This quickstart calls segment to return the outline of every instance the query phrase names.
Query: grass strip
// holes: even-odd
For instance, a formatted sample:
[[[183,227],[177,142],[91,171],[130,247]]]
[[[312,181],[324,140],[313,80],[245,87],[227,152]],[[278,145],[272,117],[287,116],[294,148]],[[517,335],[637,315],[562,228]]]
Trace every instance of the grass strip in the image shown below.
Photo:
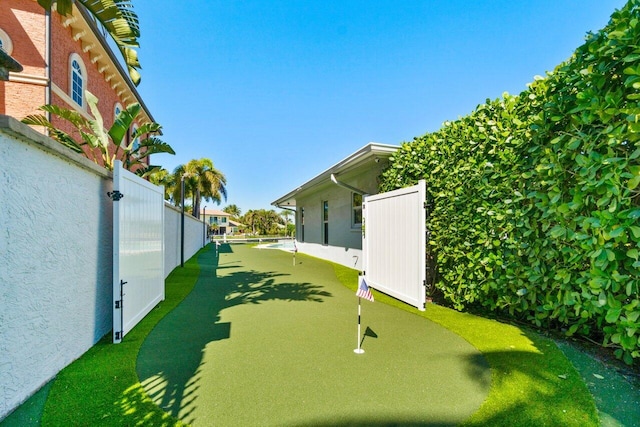
[[[376,302],[382,302],[416,314],[436,322],[465,339],[482,353],[491,367],[491,386],[489,395],[478,411],[462,425],[469,426],[529,426],[533,425],[598,426],[599,420],[594,400],[579,373],[552,340],[530,331],[489,319],[456,311],[430,303],[424,312],[384,294],[374,291]],[[357,287],[357,271],[334,263],[337,278],[347,287],[355,291]],[[428,361],[425,361],[425,375],[428,375]]]
[[[180,303],[192,290],[200,274],[198,260],[199,254],[209,249],[205,247],[188,261],[183,268],[177,268],[166,278],[165,299],[128,333],[120,344],[113,345],[110,333],[77,360],[59,373],[54,381],[45,405],[42,421],[42,426],[83,425],[143,425],[166,426],[182,425],[179,421],[155,405],[145,392],[139,381],[136,371],[137,354],[145,338],[160,320]]]

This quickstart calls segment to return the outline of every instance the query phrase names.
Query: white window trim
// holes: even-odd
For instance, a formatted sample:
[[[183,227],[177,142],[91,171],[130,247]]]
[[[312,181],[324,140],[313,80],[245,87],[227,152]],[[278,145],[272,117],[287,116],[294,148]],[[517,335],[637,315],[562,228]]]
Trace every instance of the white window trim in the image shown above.
[[[78,105],[81,109],[86,111],[86,97],[85,92],[87,88],[88,80],[87,70],[83,60],[77,53],[72,53],[69,58],[69,96],[74,103],[74,104]],[[82,105],[78,104],[73,99],[73,72],[74,74],[72,63],[73,65],[74,60],[78,62],[82,73]]]
[[[123,110],[123,105],[118,102],[117,101],[114,105],[113,112],[113,117],[114,123],[116,119],[118,114],[117,111],[119,109],[121,113]]]
[[[13,51],[13,44],[11,39],[7,33],[3,30],[0,27],[0,39],[2,42],[2,49],[9,55],[11,55]]]

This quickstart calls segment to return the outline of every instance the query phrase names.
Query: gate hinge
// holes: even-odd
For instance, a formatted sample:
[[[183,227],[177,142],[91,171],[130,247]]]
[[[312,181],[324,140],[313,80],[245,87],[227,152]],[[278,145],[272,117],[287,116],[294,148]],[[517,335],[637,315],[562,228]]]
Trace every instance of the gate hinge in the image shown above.
[[[115,332],[115,338],[116,340],[120,340],[121,338],[121,332]]]
[[[112,192],[107,192],[108,197],[109,197],[114,201],[118,201],[124,197],[124,193],[123,195],[119,190],[115,190]]]
[[[120,309],[121,307],[121,300],[117,300],[116,302],[115,300],[115,309]]]

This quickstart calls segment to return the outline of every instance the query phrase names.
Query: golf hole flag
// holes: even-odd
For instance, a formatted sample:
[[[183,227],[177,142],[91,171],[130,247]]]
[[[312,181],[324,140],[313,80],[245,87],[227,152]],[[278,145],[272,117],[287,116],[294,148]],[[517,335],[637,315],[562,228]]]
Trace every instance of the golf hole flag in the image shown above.
[[[356,294],[358,297],[366,299],[372,302],[374,302],[374,298],[369,287],[368,286],[363,276],[359,276],[359,286],[357,291]]]

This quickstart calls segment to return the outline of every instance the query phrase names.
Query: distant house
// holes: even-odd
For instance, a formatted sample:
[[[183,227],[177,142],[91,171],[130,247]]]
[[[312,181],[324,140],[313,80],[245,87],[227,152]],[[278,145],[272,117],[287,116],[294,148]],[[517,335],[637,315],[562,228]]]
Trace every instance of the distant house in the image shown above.
[[[400,147],[392,145],[370,143],[348,157],[271,203],[278,208],[296,210],[296,239],[298,250],[303,253],[332,261],[353,268],[360,269],[362,264],[362,204],[363,196],[378,193],[379,175],[388,162],[389,157]]]
[[[131,103],[138,102],[143,109],[125,138],[126,144],[138,144],[131,136],[141,124],[154,121],[126,70],[107,42],[104,32],[81,4],[74,2],[70,16],[62,16],[53,11],[47,13],[35,0],[0,0],[0,47],[23,67],[21,72],[9,71],[8,81],[0,80],[0,113],[21,120],[28,115],[42,113],[37,107],[49,104],[73,110],[88,119],[92,118],[86,99],[86,89],[99,99],[98,107],[104,120],[104,127],[109,130],[118,113]],[[53,115],[51,121],[55,127],[73,135],[74,129],[70,124]]]
[[[238,233],[240,229],[244,227],[244,224],[240,223],[231,219],[229,220],[230,228],[230,232],[227,234],[236,234]]]
[[[231,215],[227,213],[220,210],[210,209],[205,209],[203,213],[203,220],[208,226],[211,234],[218,235],[230,234],[233,232],[232,227],[233,229],[231,218],[230,220]],[[237,233],[237,226],[236,231]]]

